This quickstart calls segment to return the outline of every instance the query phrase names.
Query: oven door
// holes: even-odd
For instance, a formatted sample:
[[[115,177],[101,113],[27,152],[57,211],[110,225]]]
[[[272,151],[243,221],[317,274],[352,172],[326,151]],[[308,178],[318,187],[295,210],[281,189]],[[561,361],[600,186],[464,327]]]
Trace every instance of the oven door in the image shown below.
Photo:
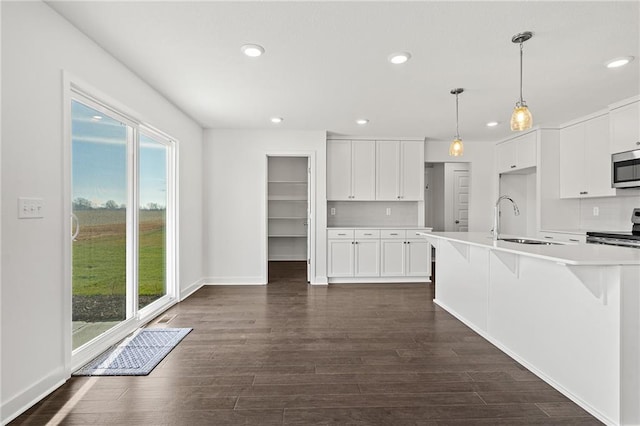
[[[640,187],[640,150],[635,150],[614,154],[612,156],[612,188],[625,188]]]

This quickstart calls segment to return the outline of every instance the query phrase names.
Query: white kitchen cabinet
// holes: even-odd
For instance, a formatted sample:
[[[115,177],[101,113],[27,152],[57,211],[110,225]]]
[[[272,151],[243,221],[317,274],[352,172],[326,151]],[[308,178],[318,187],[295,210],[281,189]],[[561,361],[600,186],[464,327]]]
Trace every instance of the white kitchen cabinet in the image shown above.
[[[354,255],[354,277],[376,277],[380,275],[380,239],[357,239],[354,243],[355,252]]]
[[[380,270],[380,251],[379,230],[328,230],[328,268],[329,266],[328,276],[335,277],[375,277],[379,276]]]
[[[409,230],[401,231],[383,233],[381,237],[381,266],[382,264],[381,276],[431,276],[431,246],[426,240],[415,238],[415,231]]]
[[[424,199],[424,145],[422,141],[376,141],[376,200],[402,200],[419,201]]]
[[[353,240],[335,239],[328,239],[328,276],[335,277],[352,277],[354,272],[354,247]]]
[[[536,132],[531,132],[526,134],[504,142],[497,144],[496,149],[496,161],[498,174],[536,166]]]
[[[609,154],[633,150],[640,149],[640,102],[638,101],[613,109],[609,112],[610,124],[610,147]]]
[[[372,280],[401,281],[422,281],[431,276],[431,246],[427,241],[417,236],[416,232],[425,229],[329,229],[327,233],[328,241],[328,278],[351,278],[355,280],[362,278],[361,282],[368,282]]]
[[[426,240],[408,239],[405,248],[405,276],[431,276],[431,246]]]
[[[383,239],[381,242],[381,276],[389,277],[390,276],[405,276],[405,243],[404,239]]]
[[[611,164],[609,152],[609,119],[607,115],[603,115],[565,128],[560,131],[560,198],[581,198],[615,196],[615,189],[611,188]]]
[[[366,201],[375,199],[375,142],[366,140],[332,140],[327,142],[327,200],[359,200]]]

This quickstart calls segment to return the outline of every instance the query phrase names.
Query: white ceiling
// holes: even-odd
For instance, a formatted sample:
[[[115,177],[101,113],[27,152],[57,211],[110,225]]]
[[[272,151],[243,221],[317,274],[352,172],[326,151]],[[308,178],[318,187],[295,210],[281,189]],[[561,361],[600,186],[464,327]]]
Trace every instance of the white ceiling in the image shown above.
[[[524,97],[532,111],[535,124],[555,125],[606,107],[610,103],[639,94],[639,1],[570,2],[394,2],[130,2],[54,2],[48,4],[206,128],[279,128],[303,130],[325,130],[339,134],[388,137],[414,136],[445,140],[455,135],[455,97],[448,92],[456,86],[466,89],[460,96],[460,133],[464,141],[493,141],[509,136],[509,115],[518,97],[519,71],[519,46],[511,42],[512,35],[528,29],[536,35],[524,45]],[[267,50],[261,58],[248,58],[239,51],[244,43],[259,43]],[[622,69],[606,69],[604,61],[629,54],[637,59]],[[412,59],[404,65],[391,65],[386,58],[395,51],[411,51]],[[357,126],[354,119],[364,117],[371,121],[367,126]],[[285,121],[277,126],[269,122],[272,116],[284,117]],[[501,123],[497,128],[486,128],[485,123],[494,119]]]

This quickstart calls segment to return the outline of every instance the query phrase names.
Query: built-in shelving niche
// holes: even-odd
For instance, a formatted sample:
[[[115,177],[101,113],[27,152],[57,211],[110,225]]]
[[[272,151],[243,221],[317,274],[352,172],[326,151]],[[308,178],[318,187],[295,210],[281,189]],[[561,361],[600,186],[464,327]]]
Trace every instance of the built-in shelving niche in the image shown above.
[[[268,261],[302,261],[307,260],[308,220],[308,161],[306,157],[268,157]]]

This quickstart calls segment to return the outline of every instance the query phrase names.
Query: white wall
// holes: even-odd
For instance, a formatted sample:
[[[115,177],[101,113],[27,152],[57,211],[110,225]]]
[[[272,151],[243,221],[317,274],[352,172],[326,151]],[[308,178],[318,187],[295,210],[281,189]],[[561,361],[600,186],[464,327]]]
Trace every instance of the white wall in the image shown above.
[[[462,157],[450,157],[448,153],[449,141],[427,141],[425,143],[425,162],[465,162],[470,163],[470,175],[471,179],[470,188],[469,221],[469,232],[489,232],[492,226],[493,204],[496,198],[494,180],[494,153],[495,145],[491,142],[476,142],[464,141],[465,152]]]
[[[204,136],[203,161],[206,166],[204,171],[205,229],[205,263],[204,268],[208,283],[264,284],[268,280],[265,273],[266,207],[266,155],[315,153],[315,189],[316,193],[315,230],[316,251],[315,256],[316,277],[312,282],[326,283],[326,133],[321,131],[251,130],[206,130]]]
[[[65,70],[131,109],[136,117],[170,134],[179,140],[180,200],[180,285],[186,286],[202,278],[202,229],[201,174],[202,128],[107,53],[77,30],[43,2],[2,2],[2,194],[2,299],[1,312],[2,344],[1,384],[3,422],[67,378],[65,359],[71,349],[64,345],[63,336],[71,326],[64,321],[65,284],[63,278],[63,227],[68,219],[63,216],[63,104],[62,75]],[[45,218],[32,220],[17,220],[17,200],[19,196],[43,197]]]

